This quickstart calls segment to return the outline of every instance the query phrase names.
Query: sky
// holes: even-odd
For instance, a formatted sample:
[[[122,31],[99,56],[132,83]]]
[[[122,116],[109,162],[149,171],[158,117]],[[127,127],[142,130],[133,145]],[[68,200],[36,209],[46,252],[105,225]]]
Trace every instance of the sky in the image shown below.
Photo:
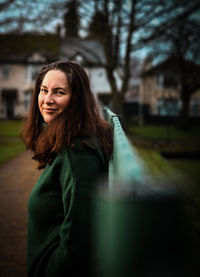
[[[10,1],[14,2],[9,5],[7,9],[1,11],[0,22],[0,33],[9,31],[14,29],[18,27],[18,31],[23,28],[26,31],[39,31],[50,32],[55,33],[57,24],[62,24],[62,20],[64,12],[64,5],[66,2],[66,0],[30,0],[32,1],[24,0],[0,0],[0,9],[2,4]],[[93,7],[86,0],[83,2],[84,6],[80,11],[81,15],[81,24],[83,28],[80,32],[80,35],[84,37],[86,34],[85,30],[87,26],[90,19],[93,11]],[[39,17],[40,21],[42,20],[42,23],[36,19],[33,23],[28,23],[24,24],[21,20],[21,25],[17,25],[15,18],[20,17],[18,16],[27,18],[31,21]],[[147,48],[138,50],[133,55],[143,58],[147,55]],[[130,7],[129,0],[124,0],[124,8],[128,10]],[[134,39],[136,40],[144,33],[140,32],[134,32]],[[149,23],[155,25],[159,24],[161,19],[158,18]],[[196,19],[200,19],[200,13],[196,13],[193,15]],[[3,21],[8,20],[6,19],[11,19],[10,23],[2,24]],[[50,6],[54,5],[53,10]]]
[[[0,27],[0,32],[6,32],[12,30],[12,29],[17,27],[16,21],[15,20],[18,16],[24,17],[22,16],[27,17],[30,21],[34,19],[34,18],[38,16],[41,19],[47,15],[51,9],[50,10],[50,5],[51,5],[56,1],[50,0],[30,0],[32,1],[24,0],[14,0],[13,3],[9,5],[7,9],[6,9],[1,12]],[[29,31],[34,29],[37,30],[42,30],[46,31],[53,32],[55,31],[55,27],[57,23],[62,23],[63,10],[61,7],[60,11],[56,10],[52,10],[51,14],[51,18],[47,18],[51,20],[47,22],[48,23],[39,26],[37,20],[33,23],[26,24],[23,26],[25,30]],[[10,18],[14,19],[10,24],[7,24],[1,25],[1,22],[7,19]],[[64,1],[66,0],[57,0],[56,3],[61,5],[66,2]],[[6,0],[0,0],[0,4],[4,2],[6,2]]]
[[[18,27],[22,28],[26,31],[39,31],[50,32],[55,33],[57,24],[62,24],[62,20],[64,12],[63,6],[66,2],[66,0],[34,0],[30,1],[26,0],[15,0],[12,4],[8,6],[8,8],[1,12],[0,23],[0,33],[8,32]],[[80,35],[84,37],[86,34],[85,30],[87,26],[90,19],[93,11],[93,7],[86,1],[84,1],[84,8],[81,9],[80,12],[82,16],[81,19],[81,24],[83,27],[81,31],[80,30]],[[27,14],[30,21],[31,20],[38,16],[45,22],[41,25],[37,20],[33,23],[29,23],[23,24],[21,22],[21,26],[17,25],[16,20],[13,20],[14,19],[20,16],[23,17],[27,17]],[[55,3],[60,8],[56,9],[53,9],[50,16],[47,19],[48,21],[45,20],[46,16],[51,10],[51,5]],[[146,56],[146,50],[137,51],[136,55],[142,56]],[[13,21],[9,24],[5,24],[1,25],[1,22],[2,22],[10,17]],[[131,0],[126,0],[124,5],[125,9],[129,9],[130,6],[129,1]],[[0,0],[0,4],[6,2],[6,0]]]

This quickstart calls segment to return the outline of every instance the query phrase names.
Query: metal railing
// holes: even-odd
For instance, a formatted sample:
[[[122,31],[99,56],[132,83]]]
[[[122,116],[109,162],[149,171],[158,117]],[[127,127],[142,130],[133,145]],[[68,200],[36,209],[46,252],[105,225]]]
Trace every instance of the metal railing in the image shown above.
[[[144,182],[144,165],[138,154],[136,149],[131,145],[123,130],[119,119],[117,115],[112,112],[108,107],[104,107],[104,116],[107,121],[113,126],[113,136],[114,141],[113,148],[113,156],[110,160],[109,167],[109,188],[112,189],[115,183],[119,183],[120,182],[124,184],[124,186],[132,184],[136,181],[137,182]]]
[[[185,269],[182,264],[184,253],[184,240],[181,233],[180,214],[180,196],[172,189],[167,186],[159,186],[145,178],[145,167],[135,148],[130,143],[123,130],[117,115],[105,107],[104,110],[104,117],[113,126],[114,136],[113,156],[110,160],[108,186],[101,186],[96,198],[94,200],[94,229],[93,235],[96,260],[98,261],[98,272],[97,276],[105,277],[152,276],[156,277],[162,276],[163,272],[167,272],[167,275],[175,277],[181,276]]]

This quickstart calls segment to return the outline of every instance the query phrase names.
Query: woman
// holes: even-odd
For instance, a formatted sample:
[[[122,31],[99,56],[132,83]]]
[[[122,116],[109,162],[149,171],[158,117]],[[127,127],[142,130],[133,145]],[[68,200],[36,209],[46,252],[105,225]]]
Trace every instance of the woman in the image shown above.
[[[109,124],[100,118],[87,75],[80,65],[72,62],[56,62],[43,67],[37,76],[30,110],[22,134],[26,147],[34,152],[33,158],[39,162],[38,168],[44,170],[30,195],[28,206],[28,244],[27,248],[28,272],[28,277],[35,276],[74,276],[82,274],[89,276],[90,258],[90,218],[91,214],[90,201],[95,188],[95,184],[107,174],[108,161],[112,151],[112,130]]]

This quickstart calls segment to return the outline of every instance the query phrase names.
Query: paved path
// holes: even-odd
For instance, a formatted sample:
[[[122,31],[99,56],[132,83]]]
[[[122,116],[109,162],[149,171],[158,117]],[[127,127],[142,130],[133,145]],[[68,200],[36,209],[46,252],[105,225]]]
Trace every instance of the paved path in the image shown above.
[[[5,164],[0,167],[0,277],[22,277],[26,276],[26,239],[27,217],[27,203],[28,197],[40,173],[36,168],[37,164],[31,158],[31,152],[26,151],[15,158],[11,161]]]

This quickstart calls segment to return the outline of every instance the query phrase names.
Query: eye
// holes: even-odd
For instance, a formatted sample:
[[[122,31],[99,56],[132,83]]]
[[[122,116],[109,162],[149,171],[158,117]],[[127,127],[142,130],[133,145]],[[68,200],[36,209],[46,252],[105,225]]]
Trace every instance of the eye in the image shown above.
[[[44,88],[40,88],[40,92],[44,93],[48,93],[48,90]]]
[[[64,95],[66,93],[64,91],[60,90],[56,91],[56,94],[59,95]]]

